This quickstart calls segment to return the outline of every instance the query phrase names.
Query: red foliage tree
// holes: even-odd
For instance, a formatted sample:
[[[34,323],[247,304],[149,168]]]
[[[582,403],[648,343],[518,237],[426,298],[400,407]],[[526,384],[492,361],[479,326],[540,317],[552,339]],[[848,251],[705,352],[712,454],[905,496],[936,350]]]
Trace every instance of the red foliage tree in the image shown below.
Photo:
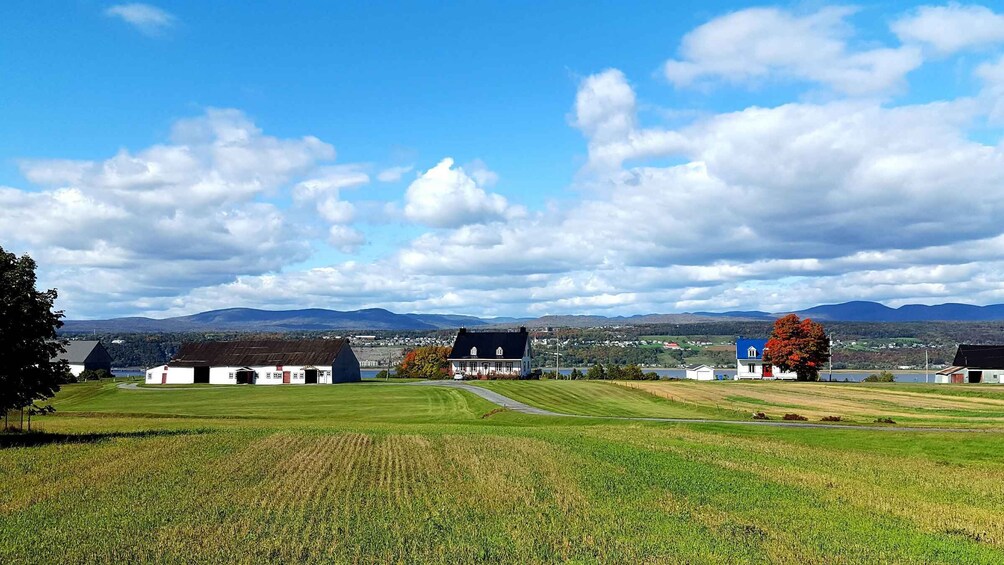
[[[449,364],[447,358],[452,348],[447,347],[433,346],[422,346],[409,351],[396,369],[397,376],[413,378],[438,379],[447,378]]]
[[[829,355],[829,339],[824,330],[822,325],[808,318],[801,320],[793,313],[776,320],[771,334],[766,344],[764,355],[764,362],[774,365],[783,371],[795,372],[799,381],[818,381],[819,370]]]

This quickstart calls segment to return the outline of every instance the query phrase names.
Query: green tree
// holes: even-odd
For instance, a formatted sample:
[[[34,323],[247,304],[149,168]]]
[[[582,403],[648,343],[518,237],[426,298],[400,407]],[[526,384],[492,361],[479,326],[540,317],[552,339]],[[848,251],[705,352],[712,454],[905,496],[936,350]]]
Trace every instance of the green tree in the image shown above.
[[[624,372],[623,368],[618,365],[611,364],[606,367],[605,373],[606,373],[605,378],[611,380],[624,380]]]
[[[36,263],[26,254],[19,257],[0,248],[0,414],[31,405],[34,401],[52,397],[70,369],[66,361],[51,361],[57,354],[64,351],[62,343],[58,341],[56,331],[62,324],[62,311],[53,311],[53,304],[57,296],[56,289],[36,291]]]
[[[601,380],[606,378],[605,371],[602,365],[598,364],[593,364],[587,371],[584,378],[586,379]]]
[[[808,318],[801,320],[793,313],[776,320],[771,335],[767,342],[763,357],[765,364],[771,364],[786,372],[795,372],[799,381],[817,381],[819,370],[829,355],[829,339],[821,325]]]
[[[569,378],[572,380],[581,380],[581,379],[585,378],[582,372],[577,369],[578,368],[573,368],[569,374]]]
[[[404,357],[400,364],[396,367],[396,373],[399,377],[433,379],[443,379],[447,377],[449,367],[448,358],[450,347],[432,346],[422,346],[409,351]]]
[[[644,380],[644,373],[638,365],[634,364],[630,364],[623,369],[621,378],[625,380]]]

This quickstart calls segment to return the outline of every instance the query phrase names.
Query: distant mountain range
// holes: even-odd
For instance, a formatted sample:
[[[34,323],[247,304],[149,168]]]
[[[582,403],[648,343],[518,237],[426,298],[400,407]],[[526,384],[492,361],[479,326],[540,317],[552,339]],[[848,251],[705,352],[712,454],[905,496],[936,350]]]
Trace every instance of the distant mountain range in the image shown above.
[[[486,326],[532,326],[584,327],[612,325],[677,324],[716,321],[770,321],[783,314],[754,311],[702,312],[675,314],[655,314],[609,317],[592,315],[576,316],[546,316],[538,318],[481,318],[470,316],[434,314],[399,314],[383,309],[367,309],[352,311],[339,311],[323,309],[308,309],[275,311],[244,308],[232,308],[164,319],[129,317],[100,320],[67,320],[61,331],[68,333],[112,333],[222,331],[301,331],[428,330]],[[1004,305],[978,306],[952,303],[932,306],[912,305],[891,308],[876,302],[855,301],[833,305],[823,305],[796,312],[800,317],[808,317],[821,321],[880,322],[947,321],[979,321],[1004,320]]]

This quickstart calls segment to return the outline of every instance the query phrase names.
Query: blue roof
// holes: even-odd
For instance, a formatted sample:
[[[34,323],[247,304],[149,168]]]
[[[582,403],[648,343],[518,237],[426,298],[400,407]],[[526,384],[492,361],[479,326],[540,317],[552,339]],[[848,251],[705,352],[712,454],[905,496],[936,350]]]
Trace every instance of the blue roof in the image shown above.
[[[736,342],[736,358],[739,360],[761,360],[763,355],[763,351],[766,345],[767,340],[763,339],[738,339]],[[748,355],[750,346],[756,348],[756,355],[752,356]]]

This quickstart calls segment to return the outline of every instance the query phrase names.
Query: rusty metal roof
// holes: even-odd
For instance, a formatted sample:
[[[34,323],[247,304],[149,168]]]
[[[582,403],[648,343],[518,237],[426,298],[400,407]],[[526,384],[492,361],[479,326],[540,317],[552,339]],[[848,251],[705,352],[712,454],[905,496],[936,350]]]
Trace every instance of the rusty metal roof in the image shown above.
[[[331,366],[343,348],[348,346],[348,339],[317,339],[313,340],[260,340],[185,342],[169,363],[170,366],[183,367],[211,366],[245,367],[281,365],[300,366]]]

